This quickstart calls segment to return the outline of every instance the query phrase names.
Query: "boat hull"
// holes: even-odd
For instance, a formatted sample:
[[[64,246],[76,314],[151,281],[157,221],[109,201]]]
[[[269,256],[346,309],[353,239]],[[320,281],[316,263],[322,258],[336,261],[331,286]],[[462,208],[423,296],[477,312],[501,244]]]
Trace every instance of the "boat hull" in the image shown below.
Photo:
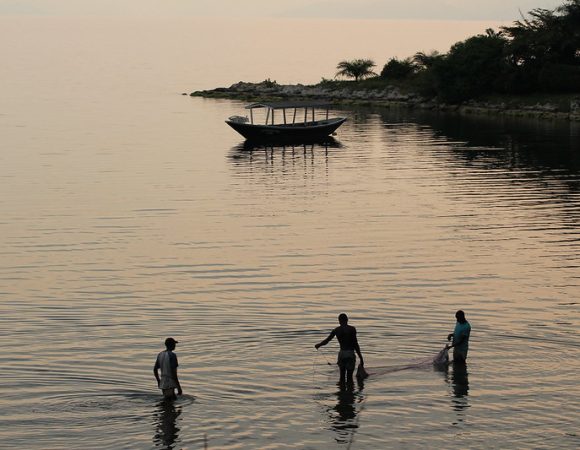
[[[237,122],[229,120],[226,121],[227,124],[248,140],[253,141],[264,141],[287,140],[295,141],[304,140],[311,140],[328,136],[332,133],[346,121],[346,118],[336,118],[332,119],[308,123],[305,125],[293,124],[285,125],[261,125]]]

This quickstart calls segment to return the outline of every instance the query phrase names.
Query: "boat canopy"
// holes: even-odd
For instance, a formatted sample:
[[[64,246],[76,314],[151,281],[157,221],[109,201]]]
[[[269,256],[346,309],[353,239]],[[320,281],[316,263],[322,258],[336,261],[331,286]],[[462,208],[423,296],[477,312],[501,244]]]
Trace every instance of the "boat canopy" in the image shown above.
[[[315,115],[315,111],[317,108],[325,110],[325,120],[329,120],[329,110],[334,105],[330,102],[320,101],[286,101],[264,102],[253,103],[246,106],[250,113],[250,124],[254,126],[254,109],[265,109],[266,115],[264,125],[276,126],[275,115],[276,110],[282,110],[283,124],[288,126],[287,114],[287,110],[293,110],[292,119],[291,123],[293,126],[297,124],[297,109],[304,109],[304,118],[303,122],[298,122],[304,125],[318,125]],[[311,122],[308,121],[308,115],[311,115]]]
[[[328,108],[332,106],[332,103],[327,102],[313,101],[282,101],[280,102],[264,102],[254,103],[246,106],[245,109],[249,109],[266,108],[274,110],[279,109],[306,108]]]

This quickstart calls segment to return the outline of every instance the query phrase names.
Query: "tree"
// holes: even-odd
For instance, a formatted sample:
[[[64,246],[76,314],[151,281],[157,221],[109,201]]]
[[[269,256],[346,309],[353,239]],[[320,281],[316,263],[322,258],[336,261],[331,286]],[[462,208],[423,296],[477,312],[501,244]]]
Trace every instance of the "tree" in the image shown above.
[[[435,61],[432,67],[435,88],[442,100],[452,102],[457,102],[476,97],[482,94],[502,90],[499,82],[505,74],[507,69],[507,64],[505,56],[506,39],[502,34],[488,32],[484,35],[478,35],[453,45],[446,56]]]
[[[502,27],[503,32],[508,36],[509,40],[506,50],[506,55],[511,66],[511,79],[509,83],[517,91],[531,91],[535,90],[573,92],[577,92],[579,88],[580,48],[580,0],[567,0],[564,4],[554,10],[537,8],[528,13],[528,18],[524,17],[510,26]]]
[[[376,65],[375,62],[369,59],[356,59],[349,61],[345,60],[338,63],[337,68],[336,76],[343,76],[349,78],[353,78],[357,81],[377,74],[372,70]]]
[[[510,39],[508,51],[512,64],[519,66],[526,66],[533,68],[542,67],[545,63],[568,64],[580,64],[580,0],[568,0],[565,4],[553,10],[538,8],[529,12],[530,18],[523,18],[510,26],[501,27],[503,31]]]
[[[420,71],[430,69],[437,61],[444,57],[436,51],[432,51],[431,53],[427,54],[423,52],[417,52],[412,58],[413,63],[414,63],[416,68]]]
[[[380,75],[382,78],[393,79],[398,79],[396,80],[407,78],[415,72],[416,68],[411,59],[409,58],[402,60],[395,58],[391,58],[384,66],[382,70]]]

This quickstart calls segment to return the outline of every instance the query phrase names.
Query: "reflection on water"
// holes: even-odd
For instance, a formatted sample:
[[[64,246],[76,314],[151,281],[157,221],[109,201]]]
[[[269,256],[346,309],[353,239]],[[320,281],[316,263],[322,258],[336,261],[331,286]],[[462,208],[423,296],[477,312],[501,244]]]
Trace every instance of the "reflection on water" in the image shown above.
[[[448,382],[452,390],[451,407],[458,414],[453,422],[453,425],[457,425],[463,423],[465,420],[465,410],[470,407],[468,396],[469,388],[469,384],[467,367],[466,363],[452,362],[452,369],[448,375]]]
[[[466,363],[454,362],[452,363],[453,369],[451,373],[451,382],[454,396],[458,399],[467,397],[469,389],[468,373]],[[462,409],[468,405],[463,406],[458,408]]]
[[[300,140],[296,141],[290,140],[280,140],[268,142],[259,142],[247,140],[240,143],[233,148],[232,151],[247,152],[260,151],[258,150],[277,151],[283,153],[287,151],[295,153],[301,151],[305,153],[309,151],[311,152],[317,149],[323,149],[327,151],[331,148],[342,148],[343,144],[338,140],[331,136],[312,140]]]
[[[359,385],[359,389],[355,391],[354,385],[348,384],[345,385],[338,383],[338,389],[335,393],[336,403],[333,407],[329,407],[326,411],[328,415],[331,430],[335,431],[335,440],[339,443],[351,443],[354,439],[354,435],[359,427],[358,415],[357,406],[359,407],[364,402],[363,387]]]
[[[158,402],[154,414],[154,419],[155,433],[153,439],[156,448],[167,450],[175,448],[179,441],[178,441],[180,429],[178,426],[178,419],[182,412],[182,406],[177,406],[175,401],[163,399]]]
[[[580,171],[580,124],[572,122],[535,120],[506,117],[502,118],[481,116],[458,116],[450,114],[440,114],[402,109],[382,110],[376,112],[384,126],[388,137],[399,141],[412,129],[426,140],[422,144],[444,150],[467,164],[477,161],[483,161],[488,168],[503,166],[537,168],[546,174],[552,170],[562,170],[576,172]],[[364,109],[357,112],[363,122],[371,120],[372,115],[371,110]]]
[[[262,164],[265,166],[272,166],[279,165],[282,170],[287,166],[291,166],[300,160],[314,164],[318,158],[323,157],[325,164],[330,151],[343,148],[343,144],[331,137],[320,140],[303,142],[293,142],[261,143],[250,141],[245,141],[233,147],[230,152],[230,157],[233,163],[237,165],[242,164]]]

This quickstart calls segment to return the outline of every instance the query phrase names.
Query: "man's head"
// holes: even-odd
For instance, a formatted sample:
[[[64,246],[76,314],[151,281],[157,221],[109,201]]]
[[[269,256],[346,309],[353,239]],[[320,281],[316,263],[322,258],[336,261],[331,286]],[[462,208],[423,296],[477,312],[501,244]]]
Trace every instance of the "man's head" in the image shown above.
[[[346,325],[348,322],[348,317],[345,313],[341,313],[338,317],[338,322],[339,320],[340,325]]]
[[[168,337],[165,341],[165,345],[168,350],[174,350],[178,341],[171,337]]]
[[[466,321],[465,315],[464,311],[460,310],[458,310],[455,315],[456,318],[458,322],[463,323],[467,322]]]

